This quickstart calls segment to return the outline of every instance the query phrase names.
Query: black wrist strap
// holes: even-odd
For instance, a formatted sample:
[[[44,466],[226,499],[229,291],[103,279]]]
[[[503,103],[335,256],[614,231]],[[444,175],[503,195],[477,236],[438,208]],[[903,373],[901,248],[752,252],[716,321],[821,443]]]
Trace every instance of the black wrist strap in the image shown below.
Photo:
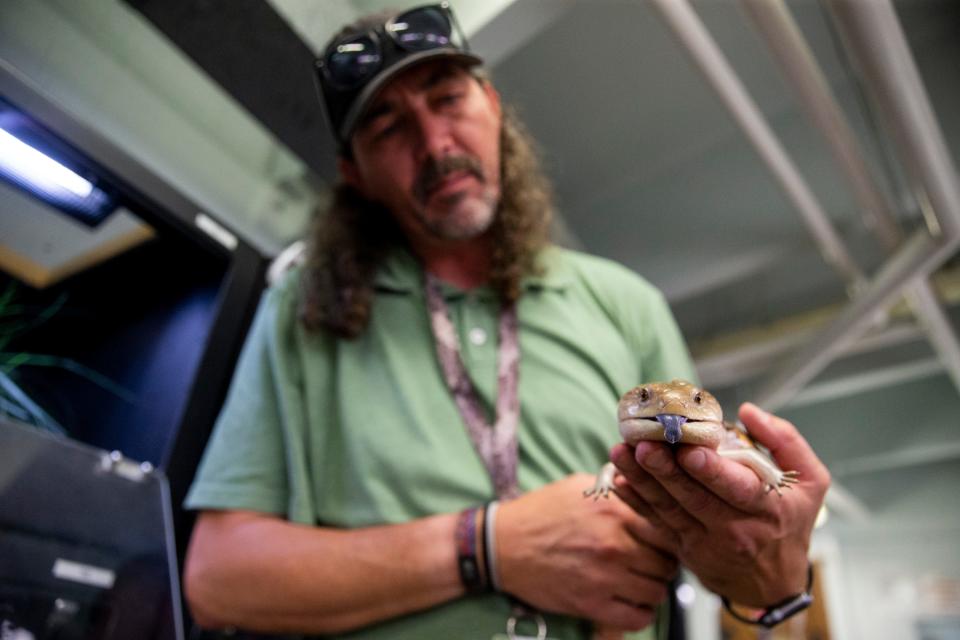
[[[812,591],[813,579],[813,567],[811,562],[808,566],[808,580],[804,592],[787,598],[763,610],[759,617],[751,619],[744,616],[735,611],[726,597],[722,597],[723,606],[732,616],[738,620],[749,624],[758,625],[770,628],[776,625],[810,606],[813,601]]]

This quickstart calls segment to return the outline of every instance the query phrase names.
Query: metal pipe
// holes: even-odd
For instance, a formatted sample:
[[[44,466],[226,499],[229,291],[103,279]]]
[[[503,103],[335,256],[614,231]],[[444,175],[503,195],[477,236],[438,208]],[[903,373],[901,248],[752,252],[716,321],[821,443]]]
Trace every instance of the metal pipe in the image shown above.
[[[783,0],[741,0],[742,5],[767,43],[787,78],[796,91],[808,116],[821,131],[834,158],[849,182],[861,210],[887,250],[892,253],[901,242],[903,236],[887,199],[876,183],[863,157],[858,140],[833,95],[828,83]],[[929,282],[919,280],[907,290],[907,300],[918,319],[927,331],[929,339],[956,387],[960,390],[960,343],[943,308]]]
[[[823,210],[764,118],[759,108],[749,95],[719,48],[686,0],[652,0],[677,37],[685,46],[695,62],[769,168],[789,199],[798,210],[827,262],[836,268],[853,288],[858,286],[863,279],[862,273],[844,246]]]
[[[932,356],[890,366],[877,367],[847,375],[834,377],[808,385],[790,400],[789,405],[791,409],[809,405],[815,405],[877,390],[902,385],[917,380],[942,374],[944,369],[940,361]]]
[[[891,132],[909,175],[926,193],[942,233],[951,239],[960,235],[960,188],[957,181],[957,172],[891,2],[887,0],[858,1],[854,0],[828,0],[827,5],[846,45],[857,57],[865,80]]]
[[[834,355],[859,337],[869,326],[876,314],[885,309],[891,300],[917,279],[926,277],[954,253],[960,244],[960,238],[932,238],[924,229],[909,238],[873,279],[829,326],[779,367],[755,395],[757,403],[770,410],[776,410],[787,402],[831,361]]]
[[[960,458],[960,442],[952,442],[933,445],[920,445],[897,449],[891,452],[854,458],[843,461],[831,466],[831,473],[836,476],[845,477],[860,474],[870,474],[900,469],[910,467],[922,467],[937,463],[954,461]]]
[[[762,339],[743,346],[706,356],[696,358],[695,365],[701,382],[705,387],[713,389],[733,386],[762,373],[814,336],[816,331],[812,329],[801,329],[768,339]],[[869,333],[855,343],[841,350],[838,356],[844,357],[892,347],[925,338],[924,334],[915,324],[900,324],[887,325],[875,333]]]
[[[902,240],[903,234],[885,197],[880,191],[863,158],[857,138],[833,95],[828,82],[784,2],[780,0],[741,0],[741,4],[774,55],[791,86],[795,89],[808,116],[820,130],[835,160],[848,180],[869,228],[875,231],[887,249],[892,251]]]
[[[960,342],[949,318],[934,288],[929,280],[924,279],[916,282],[907,289],[906,296],[908,303],[922,326],[941,363],[950,377],[955,387],[960,391]]]

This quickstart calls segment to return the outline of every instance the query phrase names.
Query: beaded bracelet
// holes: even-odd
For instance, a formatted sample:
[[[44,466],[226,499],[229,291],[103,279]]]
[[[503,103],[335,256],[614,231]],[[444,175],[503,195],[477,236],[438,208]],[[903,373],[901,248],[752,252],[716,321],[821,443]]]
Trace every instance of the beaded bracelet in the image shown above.
[[[455,541],[459,573],[463,584],[469,594],[481,593],[489,590],[490,586],[488,578],[485,556],[484,527],[483,528],[485,508],[480,507],[472,507],[459,512],[455,530]]]

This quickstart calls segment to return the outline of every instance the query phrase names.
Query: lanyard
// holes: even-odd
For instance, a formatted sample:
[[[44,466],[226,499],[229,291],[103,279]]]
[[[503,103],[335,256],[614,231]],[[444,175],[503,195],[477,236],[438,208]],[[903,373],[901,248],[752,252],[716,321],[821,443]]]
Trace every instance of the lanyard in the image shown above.
[[[517,427],[519,416],[519,401],[518,394],[519,368],[518,323],[515,303],[504,304],[499,319],[498,380],[495,420],[493,426],[488,423],[477,391],[465,368],[461,355],[458,335],[453,325],[437,279],[425,269],[425,292],[437,354],[445,381],[465,422],[468,433],[492,480],[498,498],[509,498],[518,496],[517,477],[518,450]]]
[[[520,355],[519,351],[516,303],[504,304],[499,319],[498,379],[495,422],[491,426],[487,421],[475,386],[467,373],[460,354],[460,343],[437,279],[425,269],[425,292],[437,354],[445,381],[453,397],[473,443],[493,481],[497,497],[503,499],[515,497],[520,493],[517,485],[519,400],[518,393]],[[507,624],[507,639],[514,640],[525,638],[516,634],[517,621],[529,619],[537,626],[537,636],[529,640],[546,640],[547,629],[543,615],[511,597],[512,609]]]

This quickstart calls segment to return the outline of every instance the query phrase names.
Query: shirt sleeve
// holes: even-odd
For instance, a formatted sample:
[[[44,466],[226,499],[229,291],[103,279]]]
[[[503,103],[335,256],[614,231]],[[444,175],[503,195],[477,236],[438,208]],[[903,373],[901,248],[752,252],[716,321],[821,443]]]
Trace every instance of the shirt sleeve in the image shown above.
[[[288,506],[288,493],[281,405],[282,399],[278,394],[277,347],[278,322],[285,299],[281,292],[271,289],[262,298],[240,356],[228,394],[185,502],[188,509],[240,509],[280,514],[286,513]]]

